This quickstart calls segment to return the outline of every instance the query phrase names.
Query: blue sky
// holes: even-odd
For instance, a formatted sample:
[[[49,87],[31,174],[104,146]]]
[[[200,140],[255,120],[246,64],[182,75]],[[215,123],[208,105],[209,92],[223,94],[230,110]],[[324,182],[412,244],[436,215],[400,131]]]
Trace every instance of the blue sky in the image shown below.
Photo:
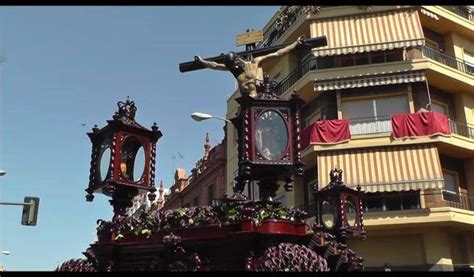
[[[97,195],[92,203],[85,201],[85,189],[88,183],[91,143],[86,135],[95,123],[102,127],[116,110],[116,102],[130,96],[138,108],[136,119],[146,127],[156,122],[164,134],[157,145],[157,180],[163,179],[167,187],[171,184],[175,164],[189,171],[203,154],[205,133],[210,132],[212,146],[223,138],[222,122],[215,120],[196,122],[191,120],[190,113],[198,111],[224,116],[226,109],[226,100],[236,86],[230,73],[204,70],[182,74],[178,69],[178,63],[192,60],[196,54],[206,57],[237,49],[234,36],[248,28],[260,29],[279,7],[273,6],[227,7],[0,7],[0,54],[5,60],[0,66],[0,93],[1,109],[0,132],[0,167],[8,172],[6,176],[0,177],[0,201],[21,202],[25,196],[37,196],[41,198],[38,225],[33,227],[21,225],[21,206],[0,206],[0,250],[10,250],[11,256],[0,256],[0,264],[10,271],[20,270],[51,271],[60,263],[71,258],[79,258],[94,238],[97,218],[110,219],[113,212],[105,196]],[[180,152],[185,159],[171,159]]]

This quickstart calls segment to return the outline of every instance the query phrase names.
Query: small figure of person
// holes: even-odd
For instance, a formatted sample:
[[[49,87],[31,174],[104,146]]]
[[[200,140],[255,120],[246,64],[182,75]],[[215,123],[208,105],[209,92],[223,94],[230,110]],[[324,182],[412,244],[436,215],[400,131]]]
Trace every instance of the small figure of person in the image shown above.
[[[243,95],[247,95],[254,98],[257,94],[257,87],[262,78],[262,70],[259,64],[263,61],[270,58],[283,56],[291,51],[304,42],[304,36],[300,36],[295,42],[273,53],[254,58],[252,56],[249,62],[245,60],[233,52],[230,52],[226,55],[222,64],[211,61],[204,60],[199,56],[195,56],[195,62],[207,68],[216,70],[229,71],[232,73],[237,80],[240,92]]]

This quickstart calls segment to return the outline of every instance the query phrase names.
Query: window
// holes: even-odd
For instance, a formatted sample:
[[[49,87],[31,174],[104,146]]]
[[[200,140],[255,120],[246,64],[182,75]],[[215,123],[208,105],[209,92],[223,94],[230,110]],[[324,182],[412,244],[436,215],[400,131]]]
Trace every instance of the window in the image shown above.
[[[399,196],[397,195],[386,195],[389,196],[385,198],[385,210],[388,211],[398,210],[402,210],[401,203],[401,198],[396,196]]]
[[[420,209],[420,200],[419,191],[401,191],[399,192],[394,192],[372,193],[367,193],[367,196],[365,200],[365,212],[371,212],[392,211],[397,210]]]
[[[377,197],[368,197],[366,200],[366,211],[368,212],[372,212],[383,211],[384,209],[384,205],[382,199]]]
[[[321,119],[321,113],[319,109],[317,111],[307,117],[304,122],[304,127],[306,127],[310,125],[316,121]]]
[[[470,74],[474,74],[474,53],[468,52],[469,51],[464,51],[464,58],[466,69],[466,71]]]
[[[215,198],[215,185],[213,184],[208,187],[208,204],[211,204],[212,200],[216,199]]]
[[[419,209],[420,207],[420,200],[418,195],[407,195],[404,197],[402,197],[402,206],[404,210],[409,209]]]
[[[362,54],[358,54],[354,55],[355,65],[360,65],[369,64],[369,53],[360,53]]]
[[[427,46],[436,50],[440,49],[439,48],[439,44],[435,41],[431,39],[427,38],[425,38],[425,41]]]
[[[459,182],[458,173],[453,171],[443,170],[444,185],[445,183],[444,189],[450,192],[456,193],[456,195],[459,191]]]
[[[403,52],[400,50],[394,50],[396,51],[391,51],[386,53],[386,62],[390,62],[403,60]]]
[[[449,119],[449,112],[448,105],[444,103],[437,101],[433,100],[431,104],[431,110],[437,112],[445,114]]]
[[[472,66],[474,66],[474,53],[469,52],[464,50],[464,61],[468,63]]]
[[[353,66],[354,64],[354,59],[353,55],[347,55],[340,57],[340,66],[342,67]]]
[[[331,68],[335,67],[334,57],[332,56],[326,56],[322,57],[318,57],[317,60],[317,65],[318,69],[324,69]]]
[[[387,117],[393,114],[402,113],[407,113],[409,112],[407,95],[398,96],[382,97],[373,99],[351,100],[343,100],[342,104],[343,108],[343,114],[344,118],[357,119],[355,118],[380,117]]]
[[[384,63],[385,61],[385,52],[377,51],[379,52],[376,52],[372,53],[372,63]]]

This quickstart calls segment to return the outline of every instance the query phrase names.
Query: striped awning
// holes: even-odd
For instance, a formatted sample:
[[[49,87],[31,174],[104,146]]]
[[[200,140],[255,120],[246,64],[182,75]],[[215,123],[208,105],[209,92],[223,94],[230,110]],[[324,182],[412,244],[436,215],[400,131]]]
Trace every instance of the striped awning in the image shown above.
[[[324,91],[357,88],[364,87],[385,85],[406,83],[421,82],[426,80],[425,71],[409,71],[407,72],[401,72],[385,74],[377,74],[358,76],[353,76],[341,77],[329,79],[316,79],[314,82],[314,87],[315,91]]]
[[[444,185],[443,177],[438,152],[436,146],[429,144],[406,147],[382,147],[321,152],[317,157],[319,186],[323,187],[329,183],[329,172],[331,168],[337,167],[343,169],[343,181],[350,186],[355,186],[360,184],[364,192],[402,191],[424,189],[442,189]]]
[[[317,20],[311,24],[313,37],[326,36],[328,42],[327,46],[315,49],[313,52],[316,56],[324,56],[335,55],[391,49],[424,45],[424,38],[417,10],[413,9],[411,10],[402,10],[379,13],[350,16],[332,18]]]
[[[423,14],[427,16],[436,20],[439,20],[439,17],[435,14],[425,9],[421,8],[420,11]]]

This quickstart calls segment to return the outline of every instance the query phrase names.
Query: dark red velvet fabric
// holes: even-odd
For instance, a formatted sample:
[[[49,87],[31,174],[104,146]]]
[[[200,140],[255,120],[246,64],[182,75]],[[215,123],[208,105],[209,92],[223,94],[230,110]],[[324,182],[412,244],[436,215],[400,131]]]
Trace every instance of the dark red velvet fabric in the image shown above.
[[[423,112],[419,113],[412,113],[400,114],[392,115],[391,119],[392,123],[392,133],[394,138],[398,139],[416,137],[424,136],[445,135],[450,135],[451,133],[449,126],[448,118],[444,114],[436,112]]]
[[[347,141],[351,138],[348,119],[343,119],[341,120],[323,120],[317,121],[303,130],[301,138],[301,149],[305,149],[310,143],[317,144],[335,144]]]

